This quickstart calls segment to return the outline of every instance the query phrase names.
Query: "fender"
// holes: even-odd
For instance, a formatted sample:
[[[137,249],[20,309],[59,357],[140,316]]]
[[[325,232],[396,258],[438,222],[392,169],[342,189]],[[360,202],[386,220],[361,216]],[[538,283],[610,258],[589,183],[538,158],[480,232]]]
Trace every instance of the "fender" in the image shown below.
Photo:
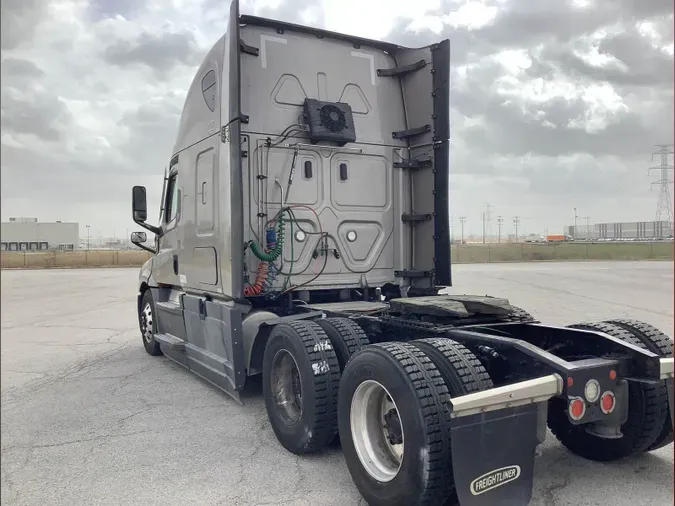
[[[140,316],[142,298],[146,287],[151,288],[157,288],[158,285],[153,276],[152,268],[154,256],[144,262],[139,271],[139,275],[137,287],[137,307],[138,313]]]

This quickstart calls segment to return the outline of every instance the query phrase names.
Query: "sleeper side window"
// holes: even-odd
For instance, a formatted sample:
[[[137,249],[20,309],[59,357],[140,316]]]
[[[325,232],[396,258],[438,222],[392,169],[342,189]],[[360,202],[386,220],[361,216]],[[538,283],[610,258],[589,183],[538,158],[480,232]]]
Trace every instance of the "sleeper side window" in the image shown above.
[[[204,99],[209,110],[213,112],[215,110],[216,94],[216,75],[214,70],[210,70],[210,71],[206,73],[201,82],[201,87]]]

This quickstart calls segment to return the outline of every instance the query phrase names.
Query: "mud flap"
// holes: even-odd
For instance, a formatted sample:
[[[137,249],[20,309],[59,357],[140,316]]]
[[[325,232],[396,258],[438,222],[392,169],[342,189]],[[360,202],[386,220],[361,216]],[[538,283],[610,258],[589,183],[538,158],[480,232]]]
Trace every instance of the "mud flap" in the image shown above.
[[[532,495],[534,462],[538,430],[538,403],[455,418],[451,431],[453,471],[458,500],[461,506],[525,506],[529,504]]]

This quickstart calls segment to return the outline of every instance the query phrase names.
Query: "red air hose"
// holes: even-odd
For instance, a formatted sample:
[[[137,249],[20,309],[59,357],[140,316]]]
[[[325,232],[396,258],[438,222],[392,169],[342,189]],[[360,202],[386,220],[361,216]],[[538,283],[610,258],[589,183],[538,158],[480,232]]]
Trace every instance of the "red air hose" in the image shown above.
[[[247,297],[259,295],[263,290],[265,281],[267,277],[268,271],[268,262],[260,262],[257,271],[255,281],[252,285],[248,285],[244,287],[244,295]]]

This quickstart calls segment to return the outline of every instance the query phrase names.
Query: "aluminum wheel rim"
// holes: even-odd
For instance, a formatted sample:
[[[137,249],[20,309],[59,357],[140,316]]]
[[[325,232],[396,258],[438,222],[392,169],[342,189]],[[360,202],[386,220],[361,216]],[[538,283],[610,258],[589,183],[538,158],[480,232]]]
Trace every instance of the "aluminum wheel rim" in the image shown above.
[[[273,359],[270,378],[271,384],[272,395],[276,411],[286,425],[292,425],[298,422],[302,415],[302,390],[298,365],[291,353],[284,349],[277,351]]]
[[[143,309],[141,318],[142,322],[142,331],[144,340],[148,343],[152,342],[153,334],[153,316],[152,307],[150,303],[146,303]]]
[[[371,477],[380,482],[388,482],[394,479],[399,472],[402,464],[404,451],[404,431],[398,415],[398,409],[387,389],[375,380],[367,380],[359,385],[353,395],[351,404],[350,417],[351,434],[356,452],[362,465]],[[385,421],[385,414],[391,416],[394,411],[400,432],[400,443],[391,443],[392,424]]]

